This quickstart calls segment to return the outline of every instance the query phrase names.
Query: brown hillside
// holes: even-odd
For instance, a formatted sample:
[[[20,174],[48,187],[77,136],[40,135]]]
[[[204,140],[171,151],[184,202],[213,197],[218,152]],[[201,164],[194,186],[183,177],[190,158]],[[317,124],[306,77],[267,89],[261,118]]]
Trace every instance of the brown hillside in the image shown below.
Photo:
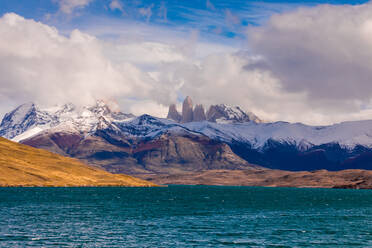
[[[0,137],[0,186],[156,186],[155,184],[129,176],[121,174],[111,174],[100,169],[88,166],[77,160],[59,155],[40,149],[33,148],[29,146],[16,143]]]
[[[137,175],[142,178],[159,184],[173,184],[196,185],[224,185],[247,186],[285,187],[328,188],[342,188],[365,189],[372,189],[372,171],[364,170],[355,170],[331,171],[321,170],[310,172],[306,171],[298,172],[293,172],[280,170],[260,169],[253,169],[249,170],[213,170],[198,172],[192,172],[168,175],[151,175],[149,174]]]

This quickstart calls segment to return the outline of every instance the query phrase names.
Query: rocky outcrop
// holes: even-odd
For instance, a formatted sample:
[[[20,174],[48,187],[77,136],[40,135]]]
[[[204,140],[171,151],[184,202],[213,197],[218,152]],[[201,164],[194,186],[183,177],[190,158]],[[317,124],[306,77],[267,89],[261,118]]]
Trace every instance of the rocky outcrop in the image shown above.
[[[194,109],[193,114],[193,121],[205,121],[206,119],[205,111],[203,105],[199,104],[197,104]]]
[[[191,98],[188,96],[187,96],[183,103],[182,114],[182,123],[191,122],[193,121],[193,104]]]
[[[175,104],[171,104],[169,107],[169,109],[168,113],[167,118],[173,120],[177,122],[179,122],[183,119],[182,118],[181,114],[177,111],[176,106]]]

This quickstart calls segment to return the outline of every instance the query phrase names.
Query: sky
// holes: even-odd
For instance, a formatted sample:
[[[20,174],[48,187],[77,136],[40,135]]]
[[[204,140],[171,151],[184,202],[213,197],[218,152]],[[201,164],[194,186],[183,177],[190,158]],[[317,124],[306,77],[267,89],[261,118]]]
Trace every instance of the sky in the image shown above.
[[[187,96],[191,96],[194,102],[209,105],[222,103],[239,106],[247,111],[251,111],[265,121],[278,121],[301,122],[312,125],[324,125],[353,120],[372,119],[372,3],[367,1],[296,1],[190,0],[186,1],[116,0],[0,0],[0,117],[20,104],[31,101],[43,107],[71,102],[77,105],[93,104],[98,98],[112,103],[123,111],[139,115],[145,113],[160,117],[166,117],[169,104],[176,103],[180,108],[182,100]]]

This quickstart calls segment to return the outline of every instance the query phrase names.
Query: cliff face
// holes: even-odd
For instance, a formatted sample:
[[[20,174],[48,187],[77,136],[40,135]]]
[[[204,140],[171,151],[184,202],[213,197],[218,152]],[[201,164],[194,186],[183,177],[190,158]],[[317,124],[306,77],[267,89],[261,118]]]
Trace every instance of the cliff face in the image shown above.
[[[196,104],[193,114],[193,121],[205,121],[206,119],[205,111],[203,105],[199,104],[197,106]]]
[[[193,104],[191,99],[188,95],[184,101],[183,103],[182,114],[182,123],[191,122],[193,121]]]
[[[181,114],[177,111],[176,106],[175,104],[171,104],[169,107],[169,109],[168,113],[167,118],[173,120],[177,122],[179,122],[183,119],[182,118]]]

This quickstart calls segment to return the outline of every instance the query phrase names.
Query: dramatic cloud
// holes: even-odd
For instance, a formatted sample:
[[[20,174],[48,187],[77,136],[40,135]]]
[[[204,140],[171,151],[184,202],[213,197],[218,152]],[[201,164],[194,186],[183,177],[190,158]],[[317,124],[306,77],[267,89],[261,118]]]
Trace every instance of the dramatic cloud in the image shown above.
[[[303,120],[311,121],[311,117],[306,112],[306,104],[302,102],[304,95],[295,93],[288,93],[282,90],[278,80],[272,77],[271,72],[258,70],[248,71],[244,69],[247,64],[255,61],[236,54],[217,54],[208,56],[197,63],[188,63],[184,61],[181,63],[172,63],[164,66],[157,80],[172,86],[172,89],[177,89],[184,97],[190,95],[196,103],[201,103],[207,106],[218,103],[225,103],[231,105],[238,105],[257,114],[262,118],[268,120],[294,120],[299,118]],[[296,116],[292,115],[294,111],[298,114]]]
[[[185,31],[144,24],[140,26],[129,23],[105,24],[101,30],[97,25],[89,30],[89,34],[76,30],[67,35],[61,35],[56,28],[12,14],[7,14],[0,19],[0,93],[0,106],[20,104],[26,101],[34,101],[46,105],[69,102],[80,104],[90,103],[97,99],[116,100],[123,111],[138,114],[146,113],[164,117],[169,103],[179,103],[183,97],[190,95],[196,103],[203,103],[207,108],[209,104],[223,103],[240,106],[266,120],[273,121],[280,120],[313,124],[327,124],[340,121],[372,118],[372,64],[372,3],[358,6],[336,6],[324,5],[311,8],[305,8],[274,16],[263,26],[250,28],[248,32],[248,44],[242,49],[229,47],[199,37],[198,29]],[[156,9],[151,6],[143,10],[143,16],[149,18]],[[232,25],[238,21],[229,13],[225,13],[228,22]],[[117,38],[101,39],[96,37],[110,37],[114,33]]]
[[[289,92],[301,92],[307,95],[308,103],[324,114],[344,114],[347,118],[347,114],[360,111],[364,108],[370,108],[372,93],[372,4],[367,4],[354,6],[348,5],[339,6],[323,5],[312,8],[301,8],[292,12],[272,16],[268,23],[261,27],[251,28],[248,33],[250,49],[263,57],[259,67],[269,70],[279,79],[283,89]]]
[[[58,0],[58,3],[60,7],[60,11],[66,14],[71,14],[74,10],[78,8],[82,8],[90,4],[93,0]]]
[[[114,64],[103,55],[101,43],[94,37],[75,30],[67,37],[60,35],[56,29],[34,21],[25,19],[15,14],[7,14],[0,19],[0,34],[2,38],[0,42],[0,72],[2,76],[0,80],[0,94],[2,99],[6,97],[15,101],[36,101],[42,104],[51,104],[67,102],[86,104],[100,98],[141,97],[145,97],[153,86],[151,78],[132,64],[126,63]]]

